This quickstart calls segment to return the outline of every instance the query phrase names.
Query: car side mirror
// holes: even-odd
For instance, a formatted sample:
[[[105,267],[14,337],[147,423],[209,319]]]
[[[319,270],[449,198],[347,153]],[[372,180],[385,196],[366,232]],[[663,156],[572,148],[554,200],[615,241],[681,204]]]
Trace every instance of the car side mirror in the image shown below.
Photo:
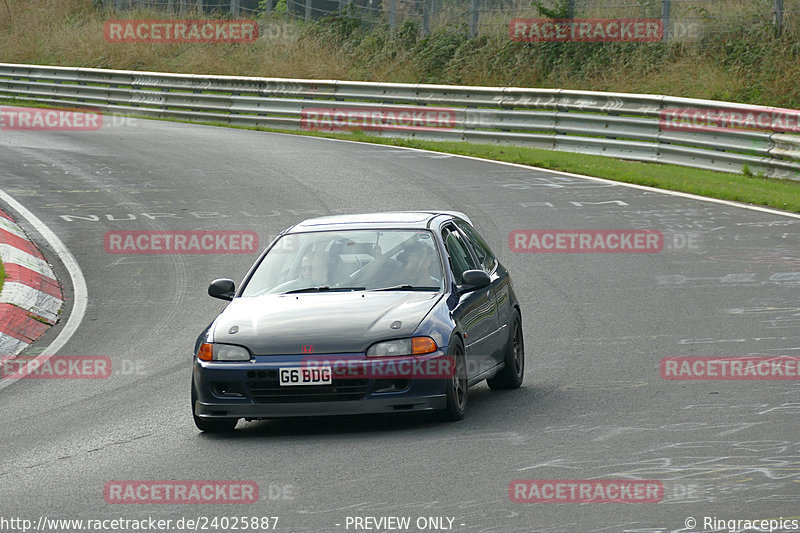
[[[478,290],[490,285],[491,281],[490,276],[482,270],[467,270],[462,275],[462,282],[459,286],[459,294]]]
[[[217,279],[212,281],[208,288],[208,294],[215,298],[231,301],[235,295],[235,284],[233,280],[227,279]]]

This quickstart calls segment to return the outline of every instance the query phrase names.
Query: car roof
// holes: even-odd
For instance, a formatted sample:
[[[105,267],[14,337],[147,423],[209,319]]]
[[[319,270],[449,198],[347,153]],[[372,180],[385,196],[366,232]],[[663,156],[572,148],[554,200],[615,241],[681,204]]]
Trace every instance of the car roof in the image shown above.
[[[337,215],[313,218],[303,221],[288,229],[286,233],[295,233],[312,231],[354,229],[364,228],[427,229],[433,219],[440,216],[457,217],[462,219],[471,224],[468,217],[462,213],[454,211],[397,211],[391,212],[368,213]]]

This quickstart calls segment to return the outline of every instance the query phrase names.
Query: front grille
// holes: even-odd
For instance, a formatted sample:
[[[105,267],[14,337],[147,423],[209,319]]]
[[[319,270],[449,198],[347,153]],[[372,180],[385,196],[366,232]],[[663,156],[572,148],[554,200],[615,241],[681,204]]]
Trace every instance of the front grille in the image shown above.
[[[310,402],[348,401],[363,399],[367,391],[368,380],[362,379],[333,379],[331,385],[280,386],[276,369],[265,371],[247,371],[247,386],[254,403],[287,403]]]

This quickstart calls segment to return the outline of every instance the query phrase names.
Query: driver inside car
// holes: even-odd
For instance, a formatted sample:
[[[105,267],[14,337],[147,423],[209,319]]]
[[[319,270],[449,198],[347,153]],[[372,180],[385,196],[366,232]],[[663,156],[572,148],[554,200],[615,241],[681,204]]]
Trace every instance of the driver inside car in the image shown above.
[[[402,253],[398,255],[398,259],[405,267],[402,280],[398,284],[406,284],[416,287],[439,287],[441,282],[439,278],[433,276],[431,273],[436,262],[435,250],[429,247],[419,243],[413,243],[405,249]]]
[[[325,286],[327,275],[325,257],[320,255],[310,252],[305,254],[302,258],[300,266],[299,276],[276,287],[275,291],[284,292],[321,286]]]

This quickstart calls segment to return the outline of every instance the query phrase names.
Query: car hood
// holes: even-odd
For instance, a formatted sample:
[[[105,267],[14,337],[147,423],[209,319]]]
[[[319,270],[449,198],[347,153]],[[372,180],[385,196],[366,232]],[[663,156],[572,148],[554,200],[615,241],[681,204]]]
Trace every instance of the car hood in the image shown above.
[[[365,352],[368,346],[377,341],[411,336],[442,294],[433,292],[382,292],[358,291],[299,294],[281,294],[235,298],[217,318],[212,327],[212,342],[235,344],[245,346],[255,355],[276,355],[310,353],[352,353]]]

